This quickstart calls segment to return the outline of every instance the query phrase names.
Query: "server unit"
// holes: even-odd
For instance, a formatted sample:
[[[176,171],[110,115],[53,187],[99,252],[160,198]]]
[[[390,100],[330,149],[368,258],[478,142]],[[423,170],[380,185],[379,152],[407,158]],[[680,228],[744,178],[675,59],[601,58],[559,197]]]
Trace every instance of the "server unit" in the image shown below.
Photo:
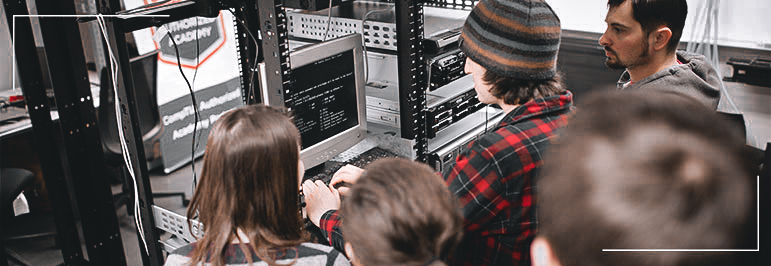
[[[291,37],[318,40],[322,40],[325,34],[330,39],[354,33],[361,33],[364,38],[364,45],[369,48],[377,48],[396,52],[396,28],[394,11],[394,3],[359,1],[348,1],[332,7],[330,19],[327,10],[310,11],[300,10],[294,10],[287,13],[289,24],[288,30]],[[424,7],[424,34],[429,37],[441,33],[455,31],[462,26],[469,11],[465,10],[456,10],[432,7]],[[327,24],[329,24],[329,32],[327,33]],[[444,39],[443,45],[449,41]]]
[[[290,8],[297,8],[305,10],[320,10],[329,8],[330,2],[331,1],[332,6],[338,6],[343,2],[347,2],[348,0],[344,1],[340,0],[285,0],[284,5]]]
[[[466,75],[464,69],[466,57],[464,53],[458,48],[456,48],[451,50],[434,56],[428,55],[427,64],[428,87],[429,91],[433,91],[445,85]]]
[[[485,104],[480,103],[473,88],[473,80],[471,76],[465,76],[442,87],[442,89],[431,92],[427,94],[427,113],[426,124],[427,134],[429,138],[434,138],[438,132],[446,128],[478,110],[480,110]]]
[[[428,164],[440,172],[444,171],[452,167],[458,154],[467,147],[469,143],[493,128],[498,125],[505,115],[502,110],[492,107],[486,106],[481,109],[471,113],[471,114],[447,127],[436,135],[434,138],[429,141],[429,149]]]

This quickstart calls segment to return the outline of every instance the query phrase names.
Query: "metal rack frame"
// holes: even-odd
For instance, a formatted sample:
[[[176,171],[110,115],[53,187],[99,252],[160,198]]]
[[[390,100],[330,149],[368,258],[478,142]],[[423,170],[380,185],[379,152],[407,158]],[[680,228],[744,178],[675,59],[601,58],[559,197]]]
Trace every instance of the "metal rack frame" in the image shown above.
[[[402,137],[415,141],[414,149],[417,155],[416,160],[427,162],[429,158],[428,149],[428,138],[426,126],[426,94],[427,90],[426,69],[423,49],[424,31],[423,6],[430,6],[457,9],[465,9],[470,10],[479,0],[430,0],[426,1],[410,0],[395,1],[397,30],[397,48],[399,97]]]
[[[36,0],[39,16],[49,16],[39,20],[44,45],[59,116],[58,124],[52,121],[38,56],[36,51],[26,1],[3,1],[9,24],[19,28],[17,39],[16,53],[26,59],[18,61],[23,86],[22,90],[26,98],[36,140],[43,145],[38,145],[44,177],[47,183],[56,222],[57,236],[65,263],[75,265],[91,264],[104,265],[125,265],[126,261],[118,223],[102,151],[101,137],[97,126],[79,28],[73,1],[60,0],[53,3]],[[83,237],[82,242],[77,230],[76,213],[79,217]],[[87,262],[80,245],[85,245],[88,256]],[[68,14],[72,17],[60,17]]]
[[[266,1],[261,1],[256,5],[230,3],[199,1],[197,2],[180,2],[171,7],[164,7],[140,12],[144,14],[168,14],[169,18],[138,18],[133,21],[125,20],[116,20],[111,26],[110,40],[118,50],[122,81],[117,82],[126,87],[118,87],[120,103],[128,103],[129,112],[122,114],[123,123],[132,125],[126,129],[134,134],[127,134],[127,138],[134,140],[128,149],[134,166],[139,188],[141,217],[146,229],[145,234],[149,253],[142,253],[143,265],[163,265],[162,246],[159,242],[159,233],[155,215],[151,189],[146,167],[141,135],[137,118],[136,102],[130,70],[125,34],[136,29],[161,25],[165,23],[199,15],[213,15],[228,7],[234,14],[236,19],[242,21],[243,25],[237,23],[237,40],[242,89],[242,93],[245,103],[250,104],[262,101],[257,93],[248,94],[251,83],[249,74],[255,65],[254,58],[265,63],[265,69],[274,75],[267,75],[267,87],[280,93],[283,89],[282,77],[289,69],[282,62],[289,62],[285,34],[282,42],[282,35],[275,32],[286,28],[282,4],[272,4]],[[262,39],[257,48],[243,32],[259,33]],[[120,0],[110,0],[108,5],[103,6],[100,10],[109,12],[111,6],[120,6]],[[266,100],[283,102],[283,98],[271,99]],[[212,5],[201,8],[203,4]],[[242,27],[249,27],[248,31]]]
[[[425,62],[422,50],[422,42],[424,38],[423,25],[423,6],[416,0],[407,0],[403,1],[395,1],[397,37],[397,62],[399,90],[399,100],[401,123],[401,137],[416,141],[413,148],[416,152],[418,161],[426,161],[426,155],[428,147],[425,125],[426,94],[425,69]]]
[[[34,134],[37,143],[39,157],[42,167],[43,176],[47,185],[56,188],[66,188],[72,181],[63,161],[70,154],[64,153],[60,154],[59,148],[61,132],[50,116],[51,109],[43,80],[40,61],[35,45],[31,22],[28,17],[29,13],[26,1],[3,1],[8,25],[12,25],[16,31],[15,35],[10,36],[18,47],[15,51],[16,55],[26,60],[17,60],[18,69],[21,79],[21,86],[28,108]],[[75,218],[75,210],[72,206],[73,198],[68,189],[49,189],[49,197],[53,213],[57,235],[57,241],[61,247],[62,256],[66,265],[86,265]]]
[[[48,17],[39,20],[49,68],[47,73],[42,71],[34,40],[26,1],[4,0],[3,4],[9,24],[15,26],[15,54],[25,60],[17,60],[22,82],[22,90],[29,108],[33,131],[38,142],[41,165],[48,187],[56,225],[57,238],[66,265],[126,265],[126,260],[102,151],[101,137],[97,126],[79,28],[79,23],[91,20],[77,17],[74,0],[58,0],[53,3],[36,0],[40,15],[69,16],[56,19]],[[242,5],[234,1],[185,1],[131,13],[165,15],[169,17],[106,18],[109,41],[119,63],[117,88],[122,112],[116,115],[123,121],[131,161],[133,165],[140,197],[139,205],[147,241],[148,252],[141,252],[143,265],[162,265],[164,261],[154,217],[152,196],[137,111],[138,100],[135,94],[125,33],[197,15],[202,12],[196,8],[196,3],[212,4],[219,10],[229,7],[253,33],[261,32],[263,37],[257,50],[245,34],[237,34],[242,87],[245,96],[254,59],[265,62],[265,68],[269,73],[266,86],[281,93],[289,72],[288,45],[285,15],[281,1],[272,2],[259,1],[259,5]],[[42,76],[50,74],[59,114],[58,125],[52,119]],[[121,0],[97,0],[97,11],[103,15],[129,14],[120,10]],[[258,94],[251,98],[243,100],[247,103],[261,102]],[[82,242],[78,232],[78,221],[81,226],[83,237]],[[244,26],[240,25],[236,29],[242,32]],[[87,254],[81,249],[84,243]]]
[[[41,72],[30,21],[26,19],[13,19],[14,15],[29,15],[25,1],[3,0],[9,24],[16,27],[16,54],[26,59],[17,61],[22,80],[22,89],[28,105],[34,133],[38,142],[44,176],[48,185],[60,245],[66,265],[125,265],[126,261],[103,158],[100,136],[96,122],[78,26],[79,21],[72,17],[58,20],[44,19],[40,23],[56,101],[58,106],[60,129],[52,120]],[[154,207],[137,112],[137,102],[131,71],[125,33],[201,14],[195,2],[212,4],[217,11],[228,7],[244,23],[236,25],[243,100],[248,104],[264,101],[274,104],[287,104],[283,96],[286,87],[291,86],[288,41],[287,20],[282,0],[259,1],[255,4],[235,4],[235,1],[185,1],[143,11],[142,14],[166,14],[168,18],[106,18],[110,45],[120,64],[117,86],[123,122],[140,196],[139,205],[149,252],[141,252],[144,265],[163,265],[163,257],[154,215]],[[422,47],[423,33],[423,5],[468,8],[468,5],[448,4],[440,1],[423,3],[417,0],[395,1],[397,36],[398,74],[400,113],[402,120],[402,137],[413,141],[418,160],[425,161],[427,156],[425,63]],[[258,93],[252,93],[253,97],[247,98],[251,73],[256,62],[264,63],[266,84],[261,84],[272,92],[263,100]],[[73,0],[57,0],[55,4],[37,0],[41,15],[76,15]],[[96,0],[98,12],[106,15],[127,14],[119,10],[120,0]],[[247,26],[252,33],[260,32],[261,39],[256,48],[244,31]],[[84,239],[81,241],[77,228],[76,213],[80,216]],[[88,260],[80,247],[85,244]]]

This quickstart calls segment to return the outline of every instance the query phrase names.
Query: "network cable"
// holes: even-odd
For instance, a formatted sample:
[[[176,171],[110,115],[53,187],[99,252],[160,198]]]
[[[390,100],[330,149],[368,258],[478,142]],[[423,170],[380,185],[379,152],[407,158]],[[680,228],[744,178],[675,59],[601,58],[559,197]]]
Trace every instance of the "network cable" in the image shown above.
[[[101,32],[107,46],[110,61],[111,77],[114,96],[114,102],[119,136],[122,156],[130,176],[132,178],[134,191],[134,206],[133,210],[134,214],[134,220],[146,254],[149,254],[149,250],[147,246],[147,241],[145,237],[143,224],[141,221],[141,213],[139,210],[139,198],[138,185],[132,161],[129,157],[128,145],[123,130],[119,100],[117,81],[119,66],[116,59],[108,37],[103,15],[98,13],[97,19]]]
[[[166,33],[169,37],[175,49],[176,57],[177,61],[177,65],[181,74],[183,78],[187,84],[190,94],[192,100],[192,104],[194,109],[194,125],[192,137],[193,149],[191,157],[191,162],[193,169],[193,192],[195,191],[195,187],[197,180],[197,175],[195,171],[195,156],[196,144],[197,127],[200,116],[199,110],[196,101],[194,92],[191,84],[187,78],[181,66],[181,62],[177,43],[176,42],[170,32],[167,31]]]

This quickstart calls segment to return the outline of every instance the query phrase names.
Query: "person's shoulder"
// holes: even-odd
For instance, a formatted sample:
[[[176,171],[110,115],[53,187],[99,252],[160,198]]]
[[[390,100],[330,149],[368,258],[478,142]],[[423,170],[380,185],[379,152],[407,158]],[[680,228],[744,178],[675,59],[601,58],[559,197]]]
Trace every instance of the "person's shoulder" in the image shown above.
[[[189,265],[191,260],[190,258],[185,256],[174,254],[169,254],[164,263],[164,266],[178,266]]]
[[[469,151],[473,151],[480,152],[496,148],[495,147],[495,144],[504,139],[505,132],[509,130],[506,127],[499,128],[494,131],[487,132],[487,133],[480,136],[470,144]]]
[[[170,253],[167,257],[165,261],[164,266],[175,266],[188,265],[190,262],[190,255],[195,247],[195,243],[190,243],[176,249]]]
[[[507,140],[512,143],[522,142],[539,135],[545,131],[552,131],[555,127],[559,127],[562,125],[550,125],[549,123],[554,120],[565,119],[570,115],[571,110],[569,108],[561,112],[549,112],[524,118],[500,128],[495,133],[503,137],[507,137]],[[517,137],[512,139],[509,135],[514,135]]]
[[[307,242],[299,245],[298,247],[298,258],[300,258],[296,265],[318,265],[322,264],[327,265],[333,265],[346,266],[351,264],[344,255],[332,247],[325,245]]]
[[[567,126],[572,110],[568,108],[557,112],[547,112],[517,120],[516,122],[508,124],[500,128],[491,134],[483,136],[479,139],[486,149],[495,151],[499,150],[514,151],[524,148],[537,147],[542,147],[548,143],[548,139],[552,138],[563,128]]]
[[[327,252],[335,250],[333,247],[325,245],[314,243],[309,242],[305,242],[301,244],[298,247],[302,249],[315,250]]]
[[[193,243],[189,243],[178,248],[171,252],[170,255],[176,255],[185,256],[189,256],[193,251],[196,245],[196,244],[194,241]]]
[[[332,247],[327,245],[318,244],[316,243],[306,242],[304,243],[303,243],[298,246],[298,250],[302,253],[302,252],[321,253],[339,253],[337,250]]]
[[[524,146],[525,139],[522,136],[524,131],[519,122],[516,124],[511,124],[498,128],[494,131],[489,132],[480,136],[470,144],[471,145],[462,152],[467,155],[475,154],[478,156],[473,156],[475,162],[471,163],[476,167],[481,167],[482,163],[489,164],[495,163],[496,159],[491,160],[491,158],[506,157],[507,155]]]
[[[195,243],[190,243],[176,249],[170,253],[167,257],[165,261],[164,266],[168,266],[187,265],[190,263],[190,255],[195,247]]]
[[[700,63],[706,63],[707,59],[704,55],[696,53],[680,50],[679,50],[675,52],[678,59],[681,63],[686,64],[693,62]]]
[[[516,146],[527,138],[527,134],[523,133],[538,126],[535,121],[541,119],[542,116],[533,117],[527,116],[529,117],[525,117],[515,118],[507,117],[503,118],[511,120],[488,132],[480,136],[473,142],[472,149],[482,150],[499,149],[508,146]],[[500,146],[505,141],[507,145]]]

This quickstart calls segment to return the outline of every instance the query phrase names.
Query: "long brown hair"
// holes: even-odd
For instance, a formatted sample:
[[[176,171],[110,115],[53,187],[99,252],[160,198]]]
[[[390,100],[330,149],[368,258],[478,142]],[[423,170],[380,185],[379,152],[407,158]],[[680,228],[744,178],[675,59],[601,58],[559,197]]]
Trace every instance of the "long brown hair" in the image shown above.
[[[341,211],[343,217],[342,226],[343,237],[352,245],[356,258],[363,265],[442,265],[441,259],[447,258],[462,237],[462,219],[457,199],[447,188],[439,175],[426,165],[403,159],[382,159],[370,164],[367,170],[344,200]]]
[[[187,216],[190,220],[197,214],[206,234],[199,239],[192,253],[192,265],[208,261],[214,265],[224,265],[226,247],[235,239],[246,241],[238,237],[238,228],[247,235],[250,245],[239,245],[251,264],[252,258],[246,247],[250,246],[260,259],[271,264],[275,261],[268,253],[277,248],[296,246],[304,240],[302,219],[297,209],[299,181],[298,171],[300,136],[285,109],[261,105],[252,105],[229,111],[216,122],[208,138],[200,182],[187,209]]]

